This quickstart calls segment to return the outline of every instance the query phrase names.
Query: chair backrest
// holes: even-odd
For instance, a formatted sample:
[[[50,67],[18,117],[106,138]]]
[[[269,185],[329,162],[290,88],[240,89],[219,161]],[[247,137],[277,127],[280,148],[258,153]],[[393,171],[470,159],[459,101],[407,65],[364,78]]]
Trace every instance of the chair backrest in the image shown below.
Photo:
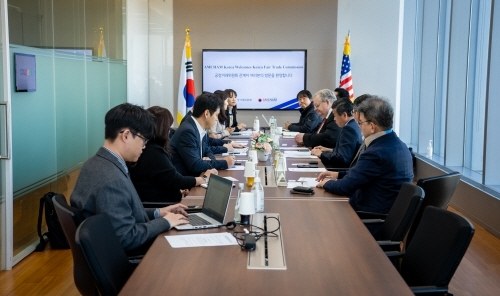
[[[468,220],[461,216],[449,211],[431,206],[428,206],[424,211],[421,222],[416,231],[411,245],[409,245],[402,259],[400,271],[402,276],[409,286],[428,286],[447,287],[450,281],[469,245],[475,231],[473,226]]]
[[[99,214],[90,217],[80,224],[76,232],[75,239],[80,248],[93,275],[96,284],[101,295],[117,295],[134,270],[133,265],[129,262],[125,252],[121,245],[110,220],[109,216],[103,214]]]
[[[438,207],[443,209],[447,209],[450,200],[460,180],[461,174],[457,172],[454,172],[449,174],[433,177],[421,179],[417,180],[417,185],[423,189],[425,193],[425,198],[422,203],[422,205],[417,214],[407,237],[406,244],[409,245],[412,239],[416,229],[419,224],[426,206],[433,206]]]
[[[70,246],[72,253],[74,266],[73,271],[75,284],[79,292],[84,296],[91,296],[98,295],[98,291],[91,272],[87,265],[86,261],[78,245],[76,245],[75,239],[75,235],[77,227],[83,220],[81,211],[68,205],[66,198],[61,194],[56,194],[52,199],[59,220],[64,233]]]
[[[381,240],[402,241],[407,233],[415,217],[424,197],[424,191],[418,186],[408,183],[403,183],[396,199],[384,222],[379,239]]]

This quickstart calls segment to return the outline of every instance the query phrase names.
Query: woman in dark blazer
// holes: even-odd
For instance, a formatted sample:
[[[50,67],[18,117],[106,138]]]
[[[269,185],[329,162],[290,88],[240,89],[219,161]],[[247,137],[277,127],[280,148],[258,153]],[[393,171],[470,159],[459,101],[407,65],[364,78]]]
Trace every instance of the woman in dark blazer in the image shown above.
[[[241,123],[238,124],[236,117],[237,111],[237,94],[234,90],[230,89],[226,89],[225,91],[228,97],[228,106],[226,112],[226,127],[229,127],[234,129],[230,131],[231,134],[234,130],[234,132],[238,132],[245,129],[247,124]]]
[[[169,110],[158,106],[153,106],[147,110],[154,115],[155,127],[154,137],[148,142],[139,159],[136,163],[129,165],[131,179],[142,201],[153,202],[179,202],[189,191],[193,187],[205,183],[205,179],[212,173],[216,173],[216,170],[209,170],[202,174],[202,177],[183,176],[177,172],[170,159],[169,142],[169,135],[170,127],[173,122],[173,117]]]

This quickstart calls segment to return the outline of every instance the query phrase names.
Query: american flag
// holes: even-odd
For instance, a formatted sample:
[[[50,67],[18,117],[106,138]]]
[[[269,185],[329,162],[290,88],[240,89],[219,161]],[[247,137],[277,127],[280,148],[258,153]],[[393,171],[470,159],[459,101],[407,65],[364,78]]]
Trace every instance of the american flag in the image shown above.
[[[341,71],[340,86],[338,87],[346,89],[349,93],[351,101],[352,99],[353,101],[354,95],[352,81],[351,69],[350,58],[350,52],[349,33],[345,38],[344,48],[343,55]]]

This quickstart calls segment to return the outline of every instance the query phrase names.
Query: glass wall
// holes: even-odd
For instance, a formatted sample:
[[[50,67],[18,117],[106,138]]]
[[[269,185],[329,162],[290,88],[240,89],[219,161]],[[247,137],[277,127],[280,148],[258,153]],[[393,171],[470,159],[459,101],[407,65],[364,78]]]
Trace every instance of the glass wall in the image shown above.
[[[104,138],[104,115],[112,107],[126,101],[126,78],[127,68],[124,52],[124,39],[123,13],[125,8],[120,0],[50,0],[16,0],[9,3],[10,60],[14,68],[14,53],[33,54],[36,58],[36,92],[12,92],[12,124],[13,178],[14,262],[18,260],[31,250],[38,239],[36,229],[40,197],[50,191],[63,193],[68,199],[78,176],[80,166],[102,146]],[[15,82],[14,78],[11,83],[12,90]]]
[[[495,148],[499,141],[494,134],[487,131],[494,131],[496,124],[488,125],[488,113],[497,114],[500,109],[495,99],[498,86],[498,75],[494,73],[498,67],[493,62],[495,57],[500,55],[500,48],[492,46],[500,38],[493,24],[500,20],[498,3],[490,0],[465,0],[461,1],[443,0],[424,0],[414,1],[406,0],[405,5],[405,21],[403,47],[411,50],[403,51],[403,67],[402,84],[413,87],[411,92],[403,90],[402,105],[413,106],[412,115],[402,123],[404,137],[421,155],[426,155],[430,140],[432,143],[433,153],[430,160],[460,172],[469,179],[494,189],[500,188],[500,173]]]

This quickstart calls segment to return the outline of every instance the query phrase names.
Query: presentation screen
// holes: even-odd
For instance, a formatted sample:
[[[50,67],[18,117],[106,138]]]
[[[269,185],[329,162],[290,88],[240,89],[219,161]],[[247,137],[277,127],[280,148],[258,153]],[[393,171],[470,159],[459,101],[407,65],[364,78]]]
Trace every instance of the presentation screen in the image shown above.
[[[217,90],[234,89],[237,93],[237,103],[238,109],[285,110],[298,109],[299,107],[296,96],[299,91],[306,89],[306,70],[307,50],[226,50],[204,49],[202,55],[202,85],[203,91],[213,92]]]
[[[36,91],[36,59],[35,55],[19,53],[14,53],[15,73],[15,82],[16,92],[31,92]]]

